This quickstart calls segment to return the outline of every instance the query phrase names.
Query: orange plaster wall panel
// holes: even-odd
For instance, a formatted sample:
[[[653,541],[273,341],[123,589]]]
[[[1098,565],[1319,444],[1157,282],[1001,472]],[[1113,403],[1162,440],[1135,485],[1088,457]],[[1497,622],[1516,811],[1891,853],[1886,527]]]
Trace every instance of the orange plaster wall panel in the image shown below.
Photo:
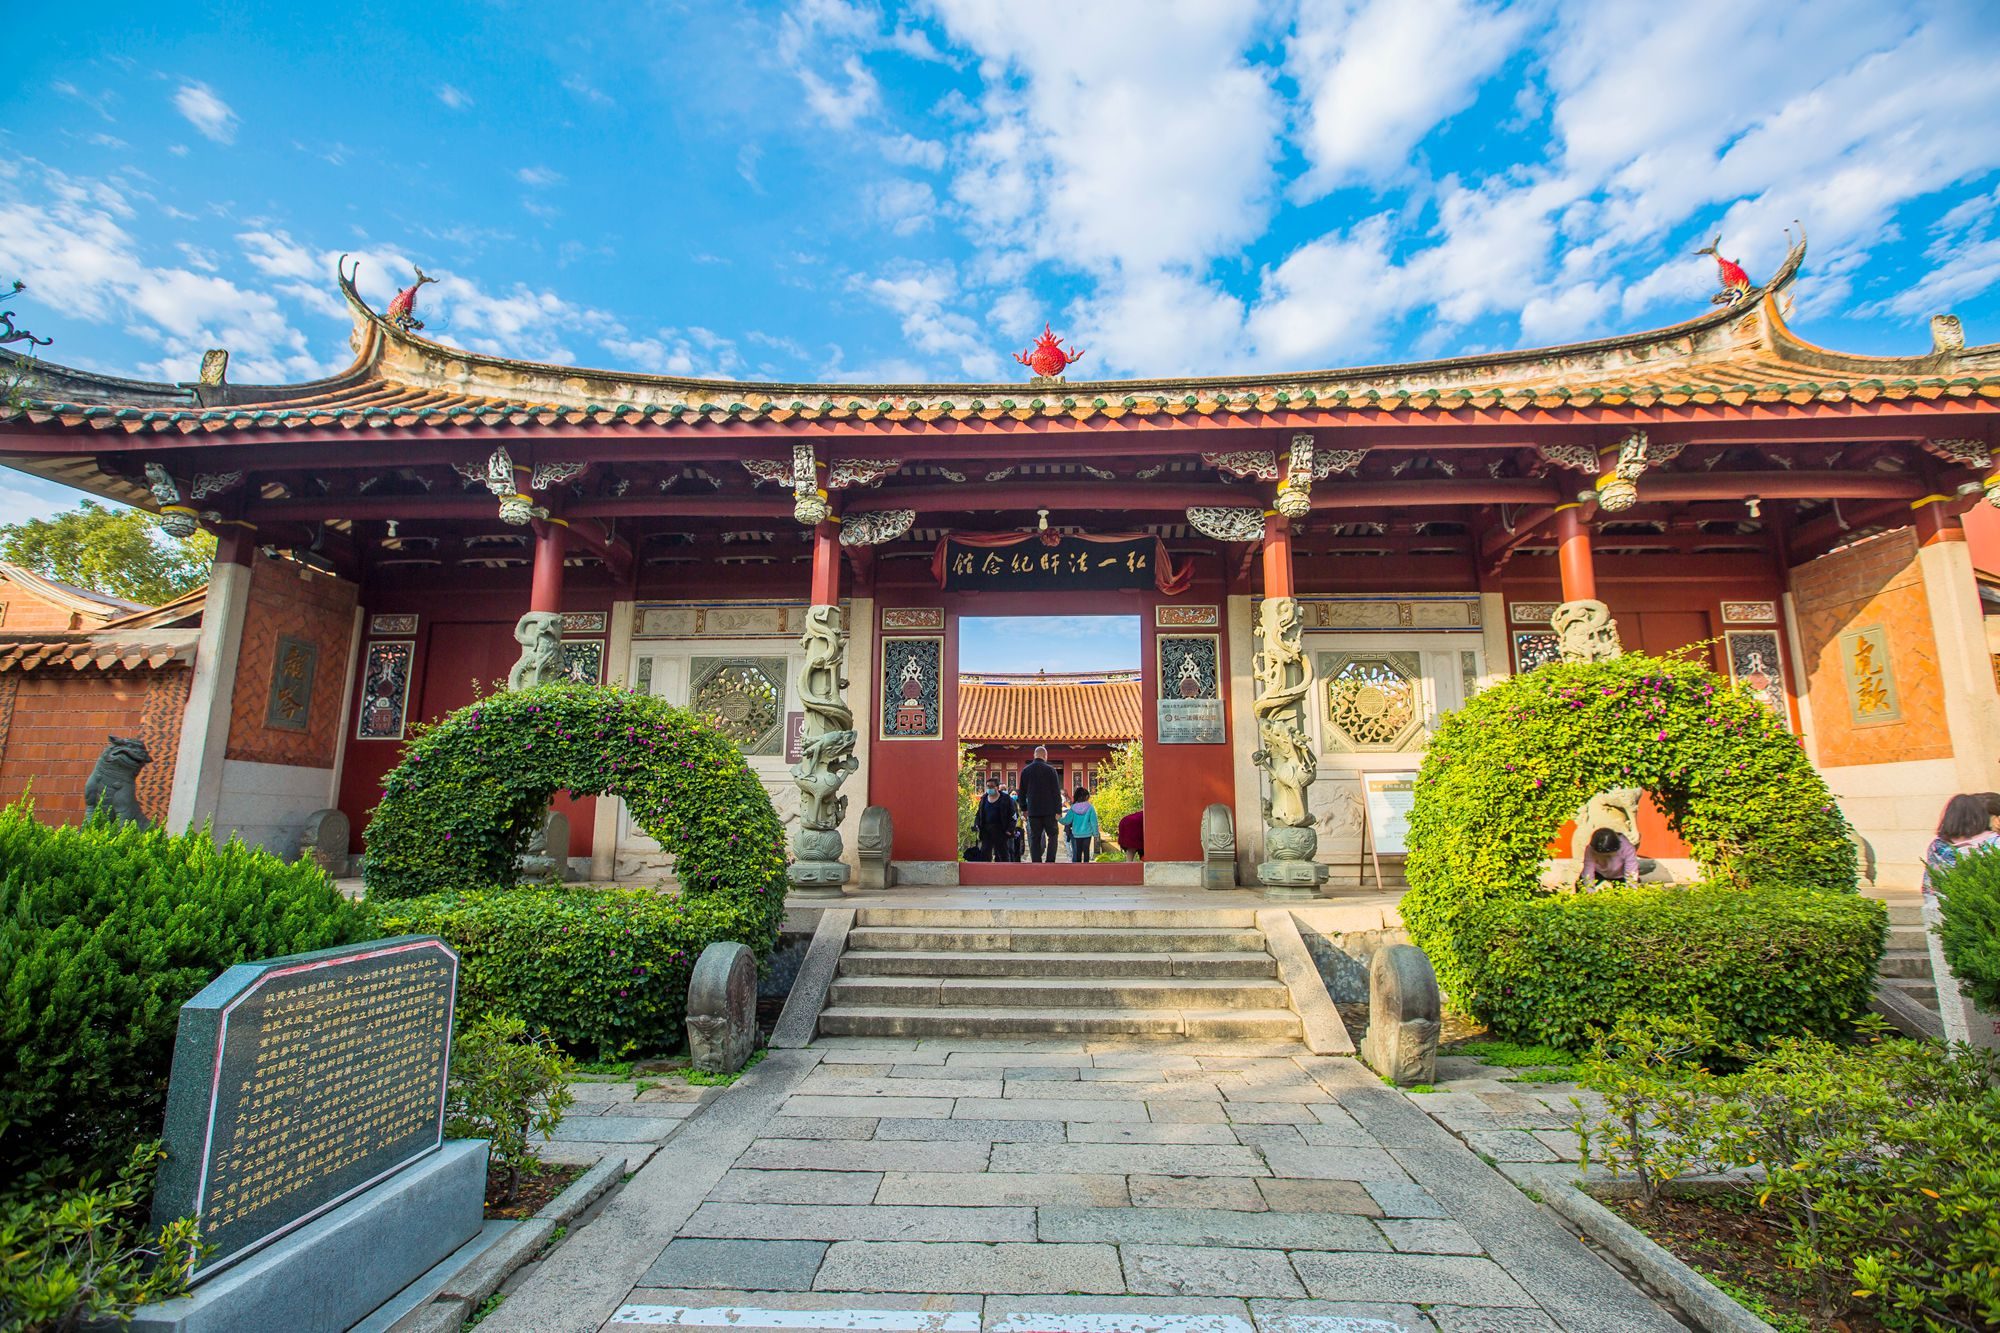
[[[259,556],[253,570],[231,709],[227,759],[318,768],[330,767],[335,760],[357,589],[353,584],[316,572],[302,579],[300,566]],[[302,731],[269,724],[274,674],[280,669],[279,648],[284,637],[310,645],[314,650],[307,723]]]
[[[1908,528],[1860,542],[1791,571],[1799,634],[1811,683],[1809,695],[1819,762],[1824,767],[1945,759],[1953,755],[1944,708],[1944,692],[1928,601],[1917,564],[1917,539]],[[1877,688],[1893,688],[1896,708],[1875,722],[1865,716],[1872,701],[1862,693],[1850,698],[1849,676],[1860,646],[1850,635],[1875,629],[1867,666],[1886,648],[1887,673],[1877,677]]]
[[[181,666],[153,672],[78,672],[68,667],[10,675],[0,683],[0,803],[11,802],[32,789],[38,816],[47,822],[78,823],[84,816],[83,788],[110,735],[143,738],[153,761],[141,771],[137,789],[142,811],[155,823],[165,817],[190,673]]]

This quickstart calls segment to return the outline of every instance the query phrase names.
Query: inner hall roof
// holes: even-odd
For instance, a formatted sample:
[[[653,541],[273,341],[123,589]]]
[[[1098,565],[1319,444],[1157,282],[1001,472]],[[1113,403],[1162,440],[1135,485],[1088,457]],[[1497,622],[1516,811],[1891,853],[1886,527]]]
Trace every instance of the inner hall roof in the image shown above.
[[[961,677],[959,684],[959,737],[964,744],[1009,743],[1015,744],[1128,742],[1143,737],[1141,683],[1134,673],[1097,673],[1083,680],[1072,676],[1024,677],[1004,682],[993,676]]]

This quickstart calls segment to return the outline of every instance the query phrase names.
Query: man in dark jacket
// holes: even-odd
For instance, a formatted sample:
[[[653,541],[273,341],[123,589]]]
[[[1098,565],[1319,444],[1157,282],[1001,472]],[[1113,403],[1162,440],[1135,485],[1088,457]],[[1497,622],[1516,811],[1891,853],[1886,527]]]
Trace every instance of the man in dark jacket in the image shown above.
[[[998,777],[988,777],[985,796],[978,802],[975,813],[975,829],[983,859],[990,862],[1000,862],[1014,859],[1009,842],[1017,819],[1014,801],[1001,791]]]
[[[1061,773],[1047,762],[1047,747],[1036,746],[1032,761],[1021,770],[1019,788],[1028,826],[1029,860],[1039,862],[1054,862],[1057,846],[1057,822],[1065,804]]]

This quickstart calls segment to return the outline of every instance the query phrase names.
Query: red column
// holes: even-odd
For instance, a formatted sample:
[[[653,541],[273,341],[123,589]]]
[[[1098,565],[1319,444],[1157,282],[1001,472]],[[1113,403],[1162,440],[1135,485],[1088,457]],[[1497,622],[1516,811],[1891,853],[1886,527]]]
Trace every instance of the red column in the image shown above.
[[[1558,507],[1555,517],[1555,527],[1559,542],[1558,557],[1563,601],[1595,600],[1597,596],[1589,533],[1582,520],[1581,505],[1571,502]]]
[[[812,565],[810,603],[816,605],[838,605],[839,592],[841,553],[838,543],[839,525],[829,519],[816,524],[812,545]]]
[[[1961,501],[1955,503],[1956,497],[1932,496],[1914,503],[1914,523],[1920,546],[1929,546],[1940,542],[1965,541],[1965,536],[1960,511]]]
[[[1290,519],[1281,514],[1270,512],[1266,514],[1263,544],[1263,590],[1265,598],[1292,597],[1294,593]]]
[[[217,542],[216,552],[213,560],[216,565],[232,565],[250,566],[255,549],[255,527],[247,523],[225,523],[216,534]]]
[[[566,526],[559,521],[545,520],[536,524],[530,612],[560,613],[562,609],[564,558],[566,546]]]

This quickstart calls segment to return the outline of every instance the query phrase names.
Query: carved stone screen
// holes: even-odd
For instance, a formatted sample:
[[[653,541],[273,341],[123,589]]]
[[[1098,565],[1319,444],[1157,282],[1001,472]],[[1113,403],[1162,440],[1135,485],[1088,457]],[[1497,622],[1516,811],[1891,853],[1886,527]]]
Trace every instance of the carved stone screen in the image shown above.
[[[169,1154],[159,1176],[154,1207],[156,1224],[194,1214],[204,1241],[214,1246],[193,1275],[200,1281],[440,1147],[458,959],[440,940],[411,936],[232,966],[182,1008],[173,1060],[164,1137]]]
[[[710,722],[747,755],[779,755],[783,739],[786,661],[782,658],[696,658],[691,660],[690,710]]]
[[[1416,654],[1397,652],[1366,652],[1362,653],[1320,653],[1317,669],[1323,681],[1329,743],[1340,749],[1358,752],[1388,752],[1411,748],[1421,737],[1424,715],[1420,658]]]

